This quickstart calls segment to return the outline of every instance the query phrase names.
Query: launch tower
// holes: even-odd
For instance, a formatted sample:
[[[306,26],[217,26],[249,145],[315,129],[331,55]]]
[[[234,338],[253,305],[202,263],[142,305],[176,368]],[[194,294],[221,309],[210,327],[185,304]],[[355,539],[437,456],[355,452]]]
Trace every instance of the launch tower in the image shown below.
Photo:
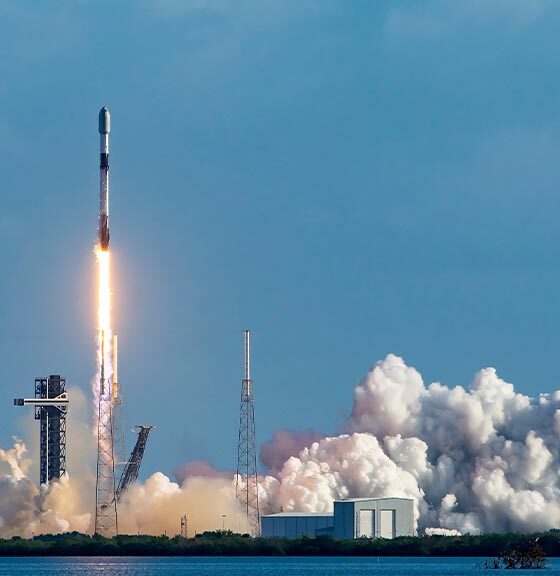
[[[35,378],[35,398],[22,398],[13,400],[16,406],[33,406],[35,410],[35,419],[40,421],[40,484],[47,484],[52,480],[57,479],[66,473],[66,416],[69,403],[65,387],[65,379],[59,375],[51,375],[47,378]]]
[[[252,536],[258,536],[260,531],[260,524],[258,494],[254,409],[253,383],[250,377],[250,330],[245,330],[244,334],[245,348],[244,377],[242,381],[240,409],[240,417],[236,482],[236,500],[247,519],[248,528]]]

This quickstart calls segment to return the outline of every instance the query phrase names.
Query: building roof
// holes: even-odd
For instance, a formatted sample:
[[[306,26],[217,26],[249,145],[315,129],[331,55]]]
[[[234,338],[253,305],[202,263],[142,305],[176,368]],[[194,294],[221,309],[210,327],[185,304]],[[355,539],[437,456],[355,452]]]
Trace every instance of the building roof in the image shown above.
[[[277,513],[265,515],[262,515],[261,518],[276,517],[333,517],[333,513],[323,513],[301,512],[280,512],[282,513]]]
[[[362,502],[367,501],[377,501],[390,500],[388,499],[395,500],[395,499],[400,500],[413,501],[413,498],[405,497],[398,497],[388,496],[390,497],[372,498],[366,497],[356,498],[352,498],[337,500],[334,501],[337,503]]]

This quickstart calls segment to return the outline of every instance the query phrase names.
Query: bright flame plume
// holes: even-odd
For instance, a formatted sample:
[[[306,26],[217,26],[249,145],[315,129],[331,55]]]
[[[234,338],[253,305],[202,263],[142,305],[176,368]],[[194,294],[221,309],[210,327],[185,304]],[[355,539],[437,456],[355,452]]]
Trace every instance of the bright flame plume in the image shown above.
[[[97,444],[98,448],[97,465],[96,500],[95,533],[107,536],[114,536],[118,534],[117,511],[115,492],[115,463],[114,459],[112,409],[113,373],[112,350],[110,268],[110,251],[101,249],[98,245],[95,250],[98,266],[98,342],[97,353],[98,359],[97,374],[93,387],[95,400],[97,404],[97,427]]]
[[[94,394],[97,401],[101,395],[111,398],[112,376],[112,349],[111,308],[110,267],[110,252],[97,246],[95,252],[98,265],[98,300],[97,323],[97,375],[94,385]]]

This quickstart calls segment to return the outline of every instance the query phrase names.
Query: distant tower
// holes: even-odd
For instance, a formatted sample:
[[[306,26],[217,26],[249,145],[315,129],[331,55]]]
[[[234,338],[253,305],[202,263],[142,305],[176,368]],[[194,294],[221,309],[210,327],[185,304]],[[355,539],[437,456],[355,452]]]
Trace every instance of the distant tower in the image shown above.
[[[21,399],[15,399],[14,404],[20,406],[33,406],[35,410],[35,419],[40,421],[40,484],[47,484],[52,480],[58,479],[66,473],[66,417],[69,402],[65,387],[65,379],[59,375],[51,375],[47,378],[35,378],[35,398]]]
[[[240,411],[240,421],[238,441],[238,451],[236,485],[236,498],[238,505],[246,516],[249,530],[252,536],[258,536],[260,532],[260,523],[258,495],[255,424],[254,417],[254,402],[252,381],[250,377],[250,331],[245,329],[245,364],[244,377],[242,381]]]
[[[187,514],[185,514],[181,516],[180,521],[180,534],[181,538],[187,539],[188,537],[188,518]]]

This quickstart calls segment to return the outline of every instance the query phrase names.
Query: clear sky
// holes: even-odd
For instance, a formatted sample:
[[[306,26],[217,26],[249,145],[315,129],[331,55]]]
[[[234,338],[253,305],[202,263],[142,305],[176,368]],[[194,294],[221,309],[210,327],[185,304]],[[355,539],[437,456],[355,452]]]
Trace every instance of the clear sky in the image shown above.
[[[535,394],[560,387],[554,366],[559,344],[560,266],[560,51],[558,47],[560,5],[548,0],[424,0],[419,2],[368,0],[88,0],[0,0],[0,233],[4,271],[0,288],[2,391],[0,442],[5,448],[21,427],[22,411],[11,406],[13,397],[32,393],[34,376],[60,372],[88,393],[95,368],[94,260],[98,199],[98,109],[105,104],[111,111],[111,236],[114,266],[114,326],[120,337],[119,373],[124,389],[126,423],[157,423],[147,450],[143,475],[199,457],[225,469],[234,467],[242,361],[242,330],[253,330],[253,376],[255,381],[258,441],[263,442],[279,427],[335,432],[350,408],[353,387],[373,363],[393,351],[418,368],[428,381],[467,385],[477,370],[490,364],[524,393]]]

